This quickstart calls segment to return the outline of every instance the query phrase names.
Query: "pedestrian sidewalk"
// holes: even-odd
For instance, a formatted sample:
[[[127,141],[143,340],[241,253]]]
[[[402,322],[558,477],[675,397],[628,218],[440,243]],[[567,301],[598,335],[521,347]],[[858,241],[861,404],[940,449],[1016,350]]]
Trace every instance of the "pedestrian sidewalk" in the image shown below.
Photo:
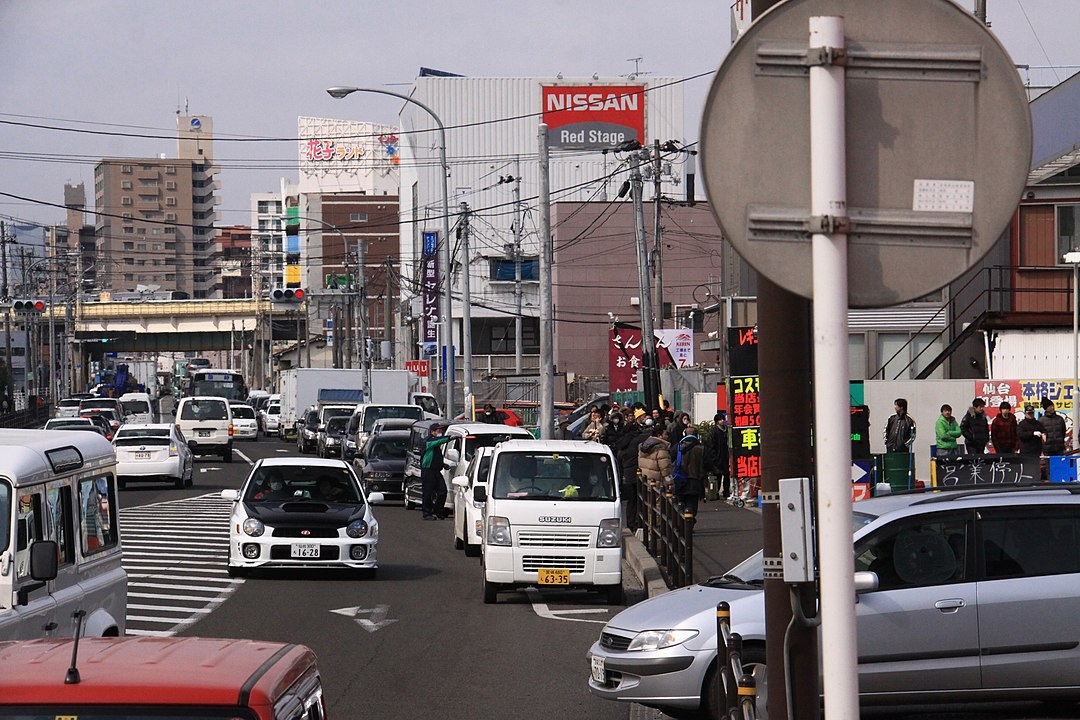
[[[722,575],[762,547],[762,527],[760,510],[751,504],[742,509],[721,501],[700,503],[694,534],[694,581],[698,582],[715,575]],[[655,596],[668,590],[656,562],[647,552],[642,541],[627,531],[624,536],[626,566],[634,576],[624,581],[628,605],[632,600]]]

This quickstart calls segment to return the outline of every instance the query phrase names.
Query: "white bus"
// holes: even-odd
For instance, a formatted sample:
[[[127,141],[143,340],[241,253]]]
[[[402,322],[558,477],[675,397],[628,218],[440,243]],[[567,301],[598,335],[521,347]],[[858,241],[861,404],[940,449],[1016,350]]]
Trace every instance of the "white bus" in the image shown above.
[[[241,402],[246,402],[250,395],[242,374],[236,370],[224,369],[201,369],[193,370],[189,365],[190,386],[184,396],[212,396],[223,397],[230,401]]]
[[[96,432],[24,430],[0,430],[0,640],[73,637],[80,613],[83,636],[122,636],[125,631],[127,576],[121,564],[121,545],[117,519],[116,460],[112,444]]]

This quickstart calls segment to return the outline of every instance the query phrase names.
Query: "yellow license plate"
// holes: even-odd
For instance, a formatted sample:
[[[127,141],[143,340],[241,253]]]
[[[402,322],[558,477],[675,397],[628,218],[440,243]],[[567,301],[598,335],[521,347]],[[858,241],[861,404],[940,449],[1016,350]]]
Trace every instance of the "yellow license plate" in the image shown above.
[[[542,568],[538,570],[538,584],[543,585],[570,585],[570,571],[567,569]]]

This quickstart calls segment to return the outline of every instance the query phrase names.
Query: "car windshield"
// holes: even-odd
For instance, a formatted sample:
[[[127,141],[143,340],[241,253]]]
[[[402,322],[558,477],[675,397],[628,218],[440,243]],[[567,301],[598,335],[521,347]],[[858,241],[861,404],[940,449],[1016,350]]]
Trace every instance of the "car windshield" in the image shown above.
[[[354,477],[342,466],[334,467],[299,465],[272,465],[259,468],[248,483],[244,496],[245,502],[320,502],[354,504],[361,504],[363,500]]]
[[[121,403],[125,413],[130,415],[135,414],[148,414],[151,412],[149,403],[144,400],[128,400]]]
[[[339,435],[343,432],[348,422],[348,416],[334,416],[329,419],[326,424],[326,430],[327,434],[332,434]]]
[[[228,409],[223,401],[198,401],[194,400],[184,404],[181,413],[181,420],[188,420],[206,421],[210,420],[224,420],[228,418]]]
[[[585,501],[611,501],[615,496],[615,475],[609,458],[606,454],[591,452],[508,452],[500,454],[494,473],[494,485],[492,496],[497,499],[563,499]]]
[[[387,438],[376,436],[369,444],[366,456],[369,460],[403,460],[406,456],[408,444],[408,439],[404,437],[400,438]]]
[[[171,440],[167,435],[147,436],[132,436],[119,436],[114,439],[114,444],[119,447],[122,446],[167,446],[171,444]]]
[[[384,418],[408,418],[418,420],[422,418],[423,412],[422,408],[417,406],[399,407],[381,407],[377,406],[367,408],[364,413],[364,432],[369,434],[376,420]]]
[[[77,408],[81,405],[81,400],[72,398],[67,399],[61,399],[58,404],[58,407],[63,408]]]
[[[465,455],[467,460],[471,460],[478,448],[483,447],[492,447],[510,439],[527,437],[521,434],[503,433],[482,433],[484,434],[470,435],[465,437]]]

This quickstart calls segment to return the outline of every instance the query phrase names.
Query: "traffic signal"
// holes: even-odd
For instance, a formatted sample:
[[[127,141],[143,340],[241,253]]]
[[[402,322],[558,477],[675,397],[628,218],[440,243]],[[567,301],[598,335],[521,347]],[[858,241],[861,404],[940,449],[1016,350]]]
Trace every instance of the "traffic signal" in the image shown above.
[[[270,299],[272,302],[291,303],[297,303],[302,302],[305,296],[305,291],[300,288],[275,288],[270,291]]]
[[[22,299],[12,299],[12,308],[16,313],[27,314],[41,314],[45,308],[45,304],[42,300]]]

